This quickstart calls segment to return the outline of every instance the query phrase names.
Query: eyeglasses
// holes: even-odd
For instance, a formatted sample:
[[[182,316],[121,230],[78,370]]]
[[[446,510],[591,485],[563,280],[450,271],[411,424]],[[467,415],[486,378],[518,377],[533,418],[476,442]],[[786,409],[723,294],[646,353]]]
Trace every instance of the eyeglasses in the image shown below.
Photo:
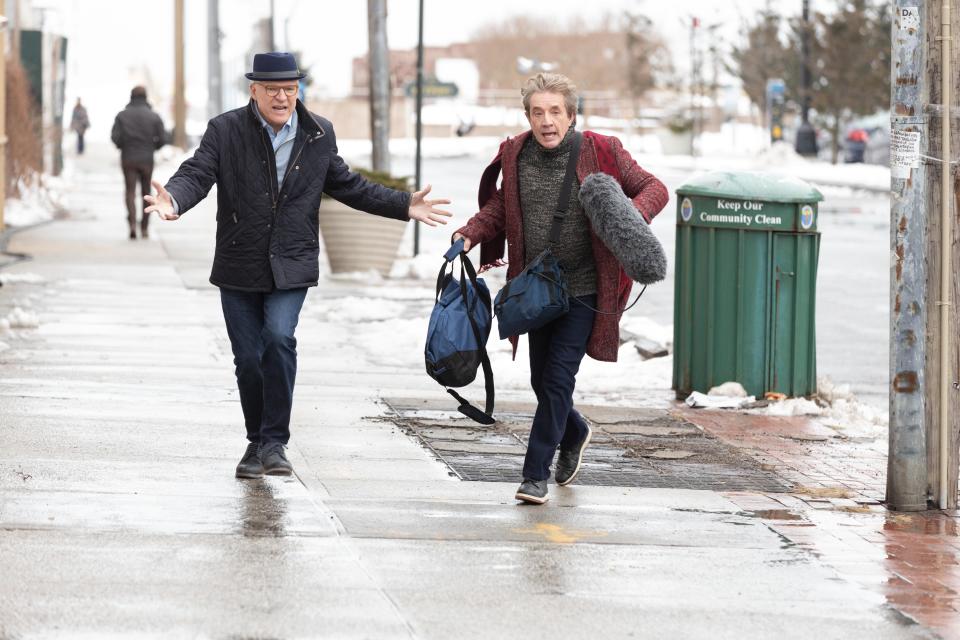
[[[260,84],[264,89],[266,93],[269,97],[275,97],[282,91],[286,97],[292,97],[298,94],[299,86],[283,86],[283,87]]]

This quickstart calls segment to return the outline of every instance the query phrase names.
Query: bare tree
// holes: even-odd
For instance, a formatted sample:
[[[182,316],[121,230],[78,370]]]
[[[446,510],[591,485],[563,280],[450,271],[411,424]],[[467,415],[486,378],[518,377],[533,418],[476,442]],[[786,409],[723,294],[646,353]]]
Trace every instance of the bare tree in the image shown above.
[[[795,93],[798,59],[793,48],[785,44],[783,18],[768,7],[757,16],[756,23],[744,25],[744,42],[741,46],[733,48],[729,70],[740,78],[745,92],[753,104],[757,105],[761,110],[765,109],[767,80],[774,78],[781,78],[786,82],[788,98]]]
[[[817,13],[814,20],[814,37],[812,41],[813,105],[832,132],[832,160],[835,164],[838,158],[843,125],[854,116],[872,114],[881,109],[889,106],[891,50],[890,31],[891,14],[888,4],[872,0],[845,0],[838,3],[836,12],[831,14]]]

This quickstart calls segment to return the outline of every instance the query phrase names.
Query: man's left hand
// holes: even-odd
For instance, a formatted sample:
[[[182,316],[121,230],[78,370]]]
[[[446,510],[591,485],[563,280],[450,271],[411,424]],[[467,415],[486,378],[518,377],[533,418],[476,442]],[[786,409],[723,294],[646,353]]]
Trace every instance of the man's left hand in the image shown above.
[[[408,215],[409,219],[418,221],[431,226],[437,226],[437,224],[447,224],[446,218],[453,216],[450,212],[436,208],[436,205],[443,205],[452,203],[449,199],[443,199],[427,200],[426,197],[431,190],[431,185],[427,184],[422,190],[412,194],[408,211]]]

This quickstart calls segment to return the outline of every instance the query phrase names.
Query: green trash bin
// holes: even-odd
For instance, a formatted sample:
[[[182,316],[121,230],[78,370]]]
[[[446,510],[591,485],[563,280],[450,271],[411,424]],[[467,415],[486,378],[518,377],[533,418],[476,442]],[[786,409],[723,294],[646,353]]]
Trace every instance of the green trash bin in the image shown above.
[[[749,394],[761,397],[767,392],[778,392],[795,397],[816,393],[815,293],[820,234],[817,230],[817,203],[823,199],[821,192],[799,179],[762,173],[716,172],[692,179],[677,190],[678,212],[676,231],[673,388],[681,400],[692,391],[706,392],[712,387],[728,381],[739,381]]]

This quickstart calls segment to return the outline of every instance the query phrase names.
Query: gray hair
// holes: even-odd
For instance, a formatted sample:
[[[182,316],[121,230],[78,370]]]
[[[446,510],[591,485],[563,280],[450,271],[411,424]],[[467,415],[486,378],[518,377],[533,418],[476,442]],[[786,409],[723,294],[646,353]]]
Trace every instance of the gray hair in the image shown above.
[[[563,96],[568,115],[572,116],[576,115],[579,98],[576,87],[569,78],[561,74],[547,73],[540,73],[527,79],[521,90],[522,101],[525,112],[529,115],[531,98],[533,94],[541,92],[557,93]]]

